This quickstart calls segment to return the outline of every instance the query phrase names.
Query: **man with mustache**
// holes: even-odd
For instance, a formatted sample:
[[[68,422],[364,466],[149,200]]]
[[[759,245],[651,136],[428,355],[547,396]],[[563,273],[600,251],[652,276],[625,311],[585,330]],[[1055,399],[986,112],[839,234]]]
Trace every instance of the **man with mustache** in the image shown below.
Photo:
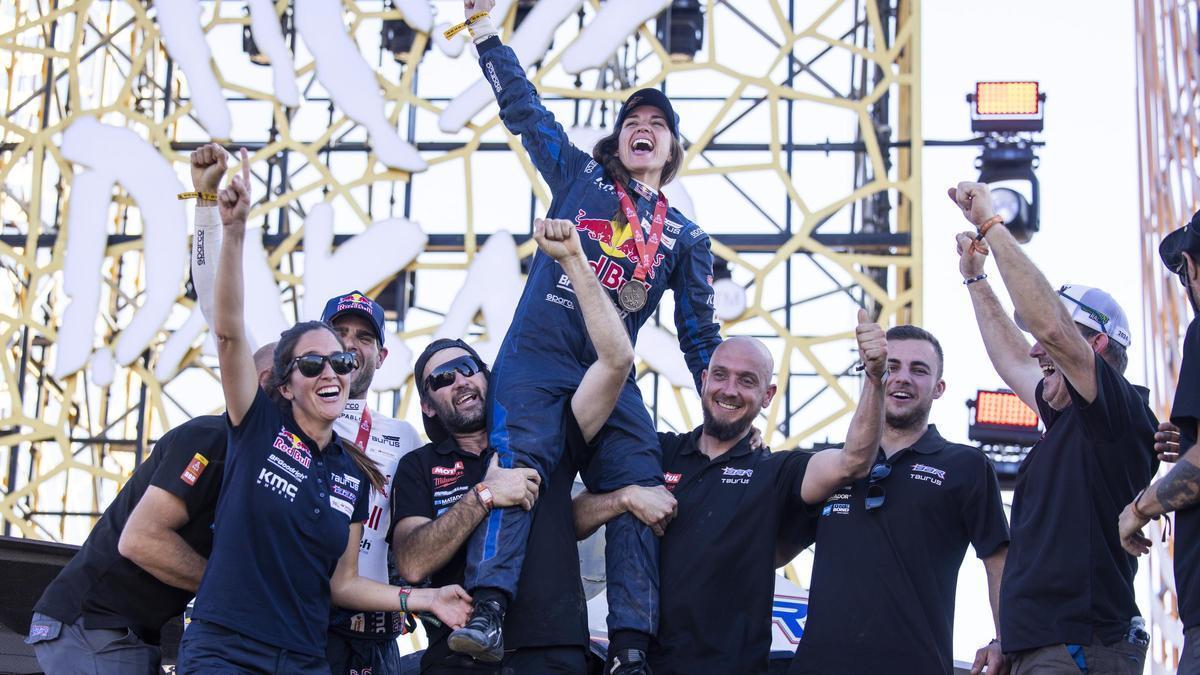
[[[945,391],[943,351],[935,336],[918,327],[906,324],[889,329],[884,431],[871,474],[833,493],[820,511],[807,621],[790,673],[886,672],[924,674],[953,672],[953,623],[958,572],[969,543],[984,563],[994,621],[999,631],[999,588],[1009,539],[998,482],[990,461],[977,448],[946,441],[928,421],[932,404]],[[1005,671],[1005,662],[997,639],[978,651],[973,674],[986,666],[990,675]]]
[[[661,433],[665,485],[678,501],[678,512],[661,538],[661,622],[647,658],[654,675],[706,673],[765,673],[770,653],[770,621],[777,547],[781,539],[812,541],[813,510],[838,487],[867,474],[881,438],[885,364],[890,346],[881,328],[860,311],[856,335],[866,374],[863,390],[844,447],[814,454],[796,450],[775,452],[752,446],[752,422],[775,396],[773,357],[762,342],[750,337],[729,337],[715,350],[702,378],[703,425],[687,434]],[[582,493],[575,500],[576,533],[582,538],[638,501],[625,494],[627,489],[605,494]]]
[[[567,220],[537,220],[534,234],[542,253],[555,260],[569,277],[598,360],[588,368],[565,409],[545,410],[547,416],[566,416],[574,441],[543,487],[538,472],[528,467],[501,468],[485,424],[490,372],[474,350],[462,340],[436,340],[419,356],[414,369],[430,443],[401,460],[393,490],[393,527],[390,540],[400,574],[411,583],[431,578],[435,586],[447,578],[462,581],[465,571],[468,539],[492,509],[517,506],[532,513],[528,552],[519,581],[519,591],[504,618],[504,652],[489,664],[451,650],[447,643],[450,629],[426,621],[429,645],[421,661],[422,672],[443,675],[462,673],[585,673],[588,638],[586,611],[570,509],[571,488],[585,443],[597,433],[611,412],[633,362],[633,351],[622,321],[588,265],[573,224]],[[667,518],[675,503],[662,488],[638,488],[660,491],[657,519]]]
[[[1011,514],[1011,541],[1001,585],[1000,640],[1014,673],[1142,673],[1146,647],[1133,624],[1139,613],[1132,587],[1138,561],[1121,547],[1117,524],[1119,513],[1148,484],[1157,467],[1153,446],[1157,421],[1147,404],[1148,390],[1130,384],[1124,375],[1131,335],[1125,313],[1111,295],[1099,289],[1065,284],[1056,292],[995,213],[989,189],[982,183],[961,183],[948,194],[977,230],[957,235],[960,263],[989,359],[1009,388],[1044,418],[1047,432],[1021,463]],[[982,267],[989,247],[1015,308],[1014,324],[990,287]],[[1021,330],[1032,333],[1036,341],[1031,349]]]

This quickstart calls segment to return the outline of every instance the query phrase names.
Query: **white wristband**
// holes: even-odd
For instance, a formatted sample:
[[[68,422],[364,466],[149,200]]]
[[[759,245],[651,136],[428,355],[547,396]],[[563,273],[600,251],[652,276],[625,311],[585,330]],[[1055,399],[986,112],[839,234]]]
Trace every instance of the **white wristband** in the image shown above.
[[[477,44],[490,37],[499,33],[492,21],[490,15],[486,15],[477,20],[472,24],[468,28],[472,36],[472,41]]]
[[[194,223],[196,227],[209,229],[221,227],[219,211],[218,206],[203,206],[197,205],[195,208],[195,219]]]

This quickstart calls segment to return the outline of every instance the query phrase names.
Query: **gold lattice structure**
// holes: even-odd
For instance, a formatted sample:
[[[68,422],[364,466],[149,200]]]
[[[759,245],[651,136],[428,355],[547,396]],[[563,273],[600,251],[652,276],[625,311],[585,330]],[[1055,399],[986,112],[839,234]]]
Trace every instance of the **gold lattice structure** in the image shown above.
[[[762,423],[772,447],[790,447],[840,435],[857,395],[852,334],[855,306],[869,306],[887,323],[921,321],[920,14],[918,0],[707,1],[703,49],[691,60],[672,58],[656,36],[653,19],[635,31],[602,69],[569,76],[558,62],[581,28],[572,20],[559,27],[554,44],[530,75],[559,119],[594,126],[611,123],[617,105],[636,87],[665,85],[679,107],[687,152],[679,179],[694,198],[699,223],[713,236],[713,252],[746,291],[746,310],[723,324],[723,333],[760,335],[776,354],[780,392]],[[51,375],[60,316],[66,301],[62,286],[67,211],[77,167],[63,157],[59,147],[64,129],[85,115],[132,131],[158,149],[187,185],[187,152],[209,138],[197,121],[187,80],[165,51],[154,7],[138,1],[9,0],[0,11],[0,64],[3,68],[0,161],[0,264],[7,281],[0,289],[0,522],[21,536],[79,541],[156,438],[189,416],[221,410],[215,362],[197,339],[177,376],[161,381],[153,374],[160,347],[195,305],[182,287],[175,310],[148,351],[101,387],[88,369],[59,379]],[[297,109],[276,101],[269,76],[243,53],[244,2],[201,2],[202,29],[214,55],[212,66],[237,124],[231,144],[250,147],[257,199],[250,217],[263,226],[281,302],[293,319],[303,292],[303,218],[318,203],[334,205],[339,235],[352,236],[384,216],[409,216],[430,232],[430,245],[400,277],[363,291],[412,300],[390,308],[390,325],[416,354],[435,331],[485,237],[499,229],[492,216],[516,205],[506,227],[516,232],[523,259],[535,249],[525,236],[531,217],[549,207],[549,194],[516,139],[504,131],[493,104],[457,134],[439,133],[436,122],[448,99],[481,77],[469,53],[456,59],[428,46],[429,35],[418,32],[409,52],[394,56],[380,49],[381,22],[403,18],[389,3],[343,0],[345,26],[376,73],[390,123],[423,152],[430,169],[413,175],[377,164],[365,132],[333,104],[314,78],[316,63],[290,33],[302,99]],[[96,280],[103,290],[95,346],[110,345],[128,324],[146,290],[143,227],[137,203],[118,186],[107,209],[108,247]],[[639,363],[639,375],[661,426],[684,428],[699,422],[698,398]],[[376,405],[415,419],[411,378],[399,391],[376,395]],[[497,205],[480,178],[502,177],[514,201]],[[587,24],[603,4],[583,1],[578,24]],[[456,18],[462,4],[438,1],[435,9]],[[489,328],[478,316],[471,335],[486,336]],[[294,11],[287,0],[275,0],[280,15]],[[517,19],[510,12],[503,33],[510,36]]]
[[[1200,5],[1196,0],[1147,0],[1134,3],[1138,43],[1139,89],[1138,111],[1139,133],[1139,174],[1145,334],[1155,336],[1148,347],[1148,378],[1153,392],[1155,409],[1160,419],[1168,419],[1182,360],[1182,338],[1191,319],[1187,299],[1178,277],[1164,270],[1157,251],[1162,238],[1187,222],[1200,207],[1200,176],[1196,160],[1200,151],[1200,43],[1197,39],[1197,21]],[[1152,594],[1151,620],[1153,640],[1150,656],[1154,673],[1175,673],[1183,640],[1172,568],[1173,539],[1152,549],[1150,570]],[[1152,526],[1152,539],[1158,540],[1160,520]]]

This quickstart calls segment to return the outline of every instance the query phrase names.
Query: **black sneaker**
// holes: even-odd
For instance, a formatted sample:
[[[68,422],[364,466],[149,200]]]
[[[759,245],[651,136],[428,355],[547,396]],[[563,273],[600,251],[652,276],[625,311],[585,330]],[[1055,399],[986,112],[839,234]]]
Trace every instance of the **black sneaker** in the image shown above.
[[[504,651],[502,630],[503,612],[499,603],[493,600],[475,602],[472,616],[465,626],[452,632],[448,639],[448,646],[453,651],[468,655],[480,662],[497,663],[502,660]]]
[[[626,649],[610,655],[609,663],[605,671],[605,675],[652,675],[644,652],[638,649]]]

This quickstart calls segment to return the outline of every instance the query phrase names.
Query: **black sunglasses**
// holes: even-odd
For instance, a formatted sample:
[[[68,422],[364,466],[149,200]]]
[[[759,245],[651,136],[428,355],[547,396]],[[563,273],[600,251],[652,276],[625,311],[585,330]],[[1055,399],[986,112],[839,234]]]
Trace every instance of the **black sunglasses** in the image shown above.
[[[875,509],[882,507],[885,501],[886,495],[884,488],[879,483],[888,477],[892,470],[891,465],[885,462],[879,462],[873,466],[870,472],[868,485],[865,500],[865,510],[869,511]]]
[[[307,354],[294,358],[289,365],[285,376],[289,375],[293,369],[298,369],[303,376],[309,378],[315,378],[323,372],[325,363],[328,362],[334,373],[341,375],[347,374],[358,367],[357,357],[354,353],[341,351],[327,355]]]
[[[453,384],[457,375],[462,375],[465,379],[483,371],[483,365],[476,358],[468,354],[459,357],[438,366],[425,378],[425,387],[427,391],[435,391]]]

